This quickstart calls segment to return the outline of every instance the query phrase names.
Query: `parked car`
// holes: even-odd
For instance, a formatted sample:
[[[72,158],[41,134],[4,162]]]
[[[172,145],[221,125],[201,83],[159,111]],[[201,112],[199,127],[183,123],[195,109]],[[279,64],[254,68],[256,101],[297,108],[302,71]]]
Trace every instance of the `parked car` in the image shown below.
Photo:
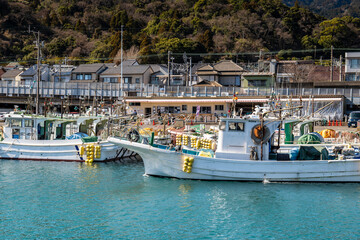
[[[349,129],[351,127],[355,127],[356,129],[357,125],[357,122],[360,121],[360,111],[354,111],[350,113],[348,121],[348,125]]]

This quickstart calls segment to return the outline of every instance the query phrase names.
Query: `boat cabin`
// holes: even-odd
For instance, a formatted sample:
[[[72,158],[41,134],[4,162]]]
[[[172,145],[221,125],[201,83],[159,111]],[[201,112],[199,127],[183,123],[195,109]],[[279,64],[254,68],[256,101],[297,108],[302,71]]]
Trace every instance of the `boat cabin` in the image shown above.
[[[229,118],[224,118],[220,120],[219,127],[219,135],[218,144],[216,152],[216,157],[219,158],[233,159],[254,160],[269,159],[270,145],[270,139],[280,123],[280,121],[274,120],[265,120],[262,124],[260,119]]]
[[[51,118],[29,116],[21,114],[9,114],[5,119],[5,123],[3,129],[3,137],[6,139],[16,139],[39,140],[45,140],[64,139],[68,134],[72,132],[76,132],[76,120],[67,120],[63,119]]]

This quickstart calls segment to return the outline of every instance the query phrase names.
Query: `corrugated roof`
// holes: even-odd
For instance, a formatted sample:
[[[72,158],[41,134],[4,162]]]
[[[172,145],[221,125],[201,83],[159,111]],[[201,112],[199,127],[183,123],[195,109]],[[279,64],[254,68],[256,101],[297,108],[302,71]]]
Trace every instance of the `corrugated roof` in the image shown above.
[[[101,69],[101,68],[106,65],[102,63],[97,63],[93,64],[82,64],[78,66],[74,71],[73,69],[73,73],[95,73]]]

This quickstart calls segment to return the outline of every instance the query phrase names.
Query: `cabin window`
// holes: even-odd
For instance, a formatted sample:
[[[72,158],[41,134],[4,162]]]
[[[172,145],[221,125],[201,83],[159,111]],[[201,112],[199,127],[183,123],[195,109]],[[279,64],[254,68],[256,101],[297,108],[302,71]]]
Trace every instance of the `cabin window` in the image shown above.
[[[138,85],[140,82],[140,78],[136,78],[135,81]]]
[[[242,122],[229,122],[229,131],[244,131],[244,123]]]
[[[33,127],[33,121],[31,120],[25,120],[24,124],[25,122],[25,127]]]
[[[21,127],[22,120],[20,119],[12,119],[11,122],[11,127]]]
[[[19,139],[20,137],[20,129],[12,129],[12,139]]]
[[[222,130],[226,130],[226,123],[227,122],[221,121],[219,125],[219,129]]]

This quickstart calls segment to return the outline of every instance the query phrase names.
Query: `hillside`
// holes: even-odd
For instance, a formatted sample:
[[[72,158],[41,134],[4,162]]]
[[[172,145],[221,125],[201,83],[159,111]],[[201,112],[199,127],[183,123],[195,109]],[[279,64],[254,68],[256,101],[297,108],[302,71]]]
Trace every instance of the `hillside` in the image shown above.
[[[172,51],[177,58],[182,59],[182,53],[201,53],[193,59],[211,61],[220,58],[216,53],[237,52],[246,56],[246,52],[271,51],[278,51],[284,49],[329,48],[332,44],[336,47],[360,47],[359,39],[360,23],[359,19],[350,17],[338,18],[327,20],[305,8],[296,5],[292,7],[287,6],[280,0],[171,0],[167,1],[159,0],[91,0],[87,1],[65,0],[46,0],[12,1],[0,0],[0,57],[3,63],[14,60],[23,61],[30,63],[35,60],[34,36],[28,33],[28,28],[41,31],[41,39],[44,40],[43,58],[55,62],[64,57],[85,59],[89,58],[95,61],[115,61],[119,59],[121,32],[121,26],[124,26],[123,41],[127,57],[137,57],[144,63],[167,61],[167,51]],[[285,52],[281,52],[278,57],[287,57]],[[205,53],[215,53],[210,56]]]
[[[360,0],[305,0],[297,0],[301,6],[308,7],[312,11],[328,18],[340,17],[345,16],[360,17]],[[283,0],[284,3],[289,6],[294,6],[296,0]]]

